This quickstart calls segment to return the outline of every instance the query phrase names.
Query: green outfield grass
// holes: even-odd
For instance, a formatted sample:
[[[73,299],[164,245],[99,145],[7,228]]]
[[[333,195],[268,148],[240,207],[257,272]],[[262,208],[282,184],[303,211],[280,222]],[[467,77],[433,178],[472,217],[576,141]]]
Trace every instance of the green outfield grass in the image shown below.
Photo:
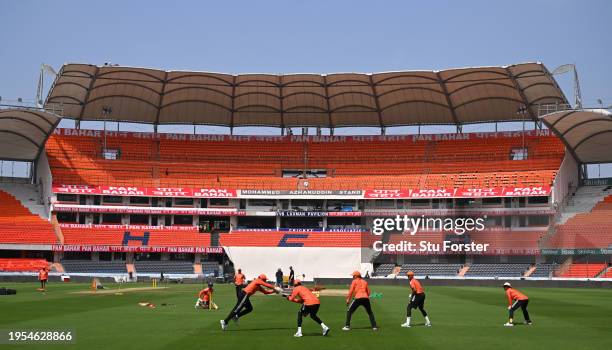
[[[535,325],[506,328],[502,326],[506,319],[506,301],[502,288],[476,287],[428,287],[424,280],[427,297],[426,306],[434,327],[425,328],[419,311],[413,312],[413,328],[405,329],[398,326],[404,322],[408,290],[404,287],[372,287],[373,291],[383,293],[382,299],[373,301],[373,307],[380,329],[377,333],[370,329],[365,312],[359,310],[354,316],[350,333],[342,331],[346,308],[343,297],[323,297],[319,316],[333,329],[328,337],[321,337],[319,326],[308,318],[303,321],[304,338],[294,338],[298,305],[287,301],[276,295],[252,297],[254,312],[242,319],[237,327],[232,323],[226,332],[220,330],[219,319],[224,318],[235,302],[233,286],[216,285],[215,302],[219,304],[220,311],[194,311],[195,296],[201,285],[169,285],[167,289],[126,293],[122,295],[109,294],[85,295],[72,292],[89,289],[87,284],[51,283],[47,293],[37,292],[35,283],[1,283],[3,287],[16,288],[19,294],[13,296],[0,296],[0,329],[73,329],[76,333],[76,345],[43,345],[47,348],[112,349],[253,349],[257,348],[322,350],[327,349],[516,349],[611,349],[612,289],[574,289],[523,288],[531,299],[529,308]],[[154,310],[137,305],[139,301],[148,301],[159,305]],[[522,321],[522,314],[519,310],[515,321]],[[44,347],[23,345],[15,348]],[[119,288],[107,284],[106,288]],[[0,345],[6,349],[12,345]]]

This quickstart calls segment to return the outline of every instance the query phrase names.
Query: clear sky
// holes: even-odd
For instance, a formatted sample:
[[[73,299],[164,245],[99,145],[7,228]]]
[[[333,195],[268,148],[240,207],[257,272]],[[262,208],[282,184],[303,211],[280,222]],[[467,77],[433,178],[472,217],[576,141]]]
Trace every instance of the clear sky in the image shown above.
[[[199,70],[229,73],[364,72],[423,69],[434,70],[456,67],[511,64],[528,61],[541,61],[551,70],[564,63],[576,63],[579,72],[585,106],[598,106],[597,99],[601,99],[606,107],[612,104],[612,1],[527,0],[483,1],[289,1],[74,1],[1,0],[0,5],[0,94],[4,102],[19,98],[34,101],[40,64],[44,62],[58,69],[67,61],[96,64],[111,63],[175,70]],[[569,100],[573,100],[570,75],[557,77]]]

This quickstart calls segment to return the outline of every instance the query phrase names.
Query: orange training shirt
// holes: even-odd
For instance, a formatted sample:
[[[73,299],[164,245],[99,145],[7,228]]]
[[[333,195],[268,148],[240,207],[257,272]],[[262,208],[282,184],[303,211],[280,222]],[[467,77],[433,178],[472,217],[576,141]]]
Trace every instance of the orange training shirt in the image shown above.
[[[416,294],[420,294],[424,293],[424,290],[421,284],[417,279],[413,278],[410,281],[410,288],[411,288],[413,293]]]
[[[347,297],[346,302],[347,300],[347,304],[353,296],[357,299],[364,298],[369,298],[370,293],[370,289],[369,289],[368,284],[364,279],[360,278],[355,278],[351,284]]]
[[[39,280],[44,280],[48,279],[48,272],[45,270],[43,270],[39,272],[39,277],[38,275]]]
[[[292,294],[288,298],[288,300],[294,302],[298,303],[302,303],[307,306],[320,304],[320,300],[306,287],[300,285],[294,288]]]
[[[212,290],[209,288],[205,288],[199,292],[199,298],[203,300],[204,301],[210,301],[210,297],[212,293]]]
[[[274,286],[258,278],[256,278],[244,288],[243,287],[243,291],[249,295],[249,296],[254,294],[258,291],[259,291],[265,294],[271,294],[275,291],[262,288],[265,287],[272,289],[274,288]]]
[[[508,299],[509,305],[512,305],[513,301],[516,300],[528,300],[528,297],[524,294],[515,289],[509,287],[506,291],[506,295]]]
[[[236,286],[240,286],[244,284],[245,282],[245,278],[244,274],[240,273],[236,273],[234,277],[234,282]]]

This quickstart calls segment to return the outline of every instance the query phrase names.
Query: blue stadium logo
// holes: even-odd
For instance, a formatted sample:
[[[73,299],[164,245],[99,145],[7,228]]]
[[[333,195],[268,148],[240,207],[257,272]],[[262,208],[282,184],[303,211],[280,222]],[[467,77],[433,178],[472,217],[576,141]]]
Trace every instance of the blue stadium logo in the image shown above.
[[[143,243],[140,245],[144,246],[147,246],[149,241],[150,233],[146,230],[142,236],[132,236],[129,231],[125,231],[124,234],[123,238],[122,245],[127,246],[130,241],[135,241]]]
[[[302,247],[304,246],[304,242],[287,242],[291,239],[307,239],[309,235],[307,234],[285,234],[280,240],[277,246],[280,247]]]

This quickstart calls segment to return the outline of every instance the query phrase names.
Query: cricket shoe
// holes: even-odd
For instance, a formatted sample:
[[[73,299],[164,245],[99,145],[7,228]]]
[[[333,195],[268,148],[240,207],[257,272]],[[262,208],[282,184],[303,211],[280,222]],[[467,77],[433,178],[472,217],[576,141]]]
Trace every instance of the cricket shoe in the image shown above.
[[[299,331],[295,333],[294,336],[295,337],[302,337],[303,336],[301,332],[300,333]]]
[[[427,323],[426,322],[425,327],[430,327],[433,325],[431,323]]]
[[[374,331],[378,331],[378,327],[373,327],[372,330]]]
[[[513,327],[514,325],[515,324],[511,323],[508,322],[503,325],[506,327]]]
[[[224,332],[227,328],[227,325],[224,320],[220,320],[221,328]]]
[[[322,335],[325,336],[327,336],[329,334],[330,328],[328,327],[324,327],[322,331]]]
[[[532,325],[533,324],[532,321],[525,321],[524,324],[527,325]]]
[[[350,327],[349,326],[345,326],[341,329],[344,331],[349,331],[350,329]]]
[[[412,326],[408,323],[404,323],[400,325],[402,326],[401,327],[405,328],[409,328]]]

